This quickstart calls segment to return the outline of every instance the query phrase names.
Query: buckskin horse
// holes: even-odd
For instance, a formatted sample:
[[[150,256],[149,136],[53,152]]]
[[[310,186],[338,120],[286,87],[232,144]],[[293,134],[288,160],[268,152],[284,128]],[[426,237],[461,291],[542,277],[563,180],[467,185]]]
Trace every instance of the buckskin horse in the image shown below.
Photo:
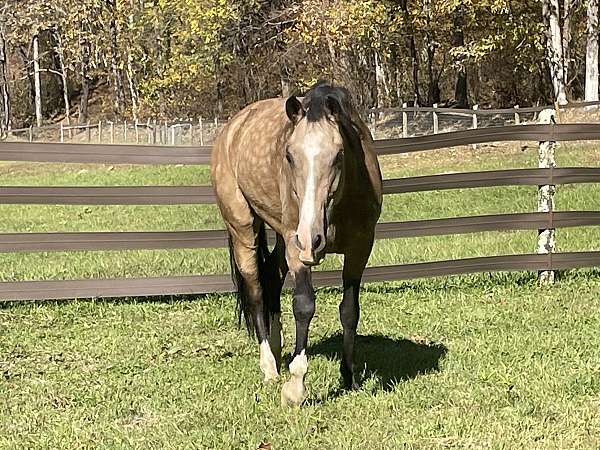
[[[343,295],[339,308],[340,318],[343,329],[343,349],[340,369],[344,384],[349,389],[358,389],[353,370],[354,343],[359,316],[359,292],[362,275],[372,249],[375,227],[381,211],[382,197],[381,174],[369,129],[354,110],[348,90],[320,81],[301,98],[269,99],[249,105],[231,119],[218,136],[212,152],[211,175],[218,205],[228,231],[232,274],[238,293],[238,313],[243,316],[249,332],[257,335],[260,354],[259,365],[266,383],[277,379],[281,364],[281,347],[280,296],[287,271],[291,273],[294,285],[293,308],[296,330],[296,341],[289,369],[291,377],[283,386],[281,396],[283,405],[300,405],[305,397],[304,378],[308,369],[306,352],[309,326],[315,311],[315,297],[311,276],[311,267],[319,265],[326,253],[344,254]],[[276,242],[272,251],[268,249],[265,223],[276,232]]]

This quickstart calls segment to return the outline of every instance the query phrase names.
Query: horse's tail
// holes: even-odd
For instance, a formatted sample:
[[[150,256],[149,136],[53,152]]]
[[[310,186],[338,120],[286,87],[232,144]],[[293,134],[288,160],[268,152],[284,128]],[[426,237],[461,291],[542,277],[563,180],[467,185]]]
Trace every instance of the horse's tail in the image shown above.
[[[262,293],[262,301],[263,305],[264,321],[268,332],[270,325],[270,319],[272,314],[280,312],[279,299],[279,295],[275,296],[273,287],[278,281],[279,274],[276,262],[269,251],[265,226],[263,223],[259,229],[257,239],[257,248],[256,252],[259,280]],[[239,269],[235,259],[231,235],[229,235],[229,242],[231,273],[236,290],[237,296],[237,306],[236,310],[238,325],[241,327],[242,315],[249,334],[254,334],[256,325],[246,283]]]

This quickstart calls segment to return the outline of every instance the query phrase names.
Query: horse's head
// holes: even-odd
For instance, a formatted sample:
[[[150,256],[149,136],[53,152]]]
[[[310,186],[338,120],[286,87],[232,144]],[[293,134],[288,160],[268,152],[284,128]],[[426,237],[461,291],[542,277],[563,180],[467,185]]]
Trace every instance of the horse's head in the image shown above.
[[[340,197],[344,180],[344,140],[341,123],[347,119],[345,90],[328,86],[318,86],[310,91],[301,103],[294,95],[286,101],[287,116],[295,126],[285,148],[284,165],[291,189],[291,193],[298,205],[299,221],[293,242],[300,252],[300,260],[307,265],[319,264],[325,253],[327,230],[327,222],[332,208]]]

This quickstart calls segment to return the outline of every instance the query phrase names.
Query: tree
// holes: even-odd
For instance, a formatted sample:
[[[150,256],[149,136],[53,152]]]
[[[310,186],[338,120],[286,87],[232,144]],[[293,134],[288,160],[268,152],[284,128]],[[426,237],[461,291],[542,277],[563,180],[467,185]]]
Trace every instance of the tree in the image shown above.
[[[598,80],[599,76],[598,69],[598,0],[587,0],[587,35],[586,58],[585,93],[585,101],[598,101]]]
[[[468,102],[467,77],[465,60],[466,56],[464,50],[465,42],[464,32],[466,9],[462,3],[453,10],[453,25],[452,38],[454,50],[454,62],[456,70],[455,99],[457,106],[461,108],[468,108]]]
[[[543,16],[546,23],[547,49],[547,58],[554,90],[555,99],[560,104],[567,104],[565,84],[566,84],[565,71],[565,64],[563,44],[559,19],[560,13],[558,0],[543,0]]]
[[[0,122],[0,135],[4,135],[11,127],[10,93],[8,82],[8,61],[6,49],[6,43],[4,25],[3,19],[0,23],[0,89],[2,93],[2,119]]]

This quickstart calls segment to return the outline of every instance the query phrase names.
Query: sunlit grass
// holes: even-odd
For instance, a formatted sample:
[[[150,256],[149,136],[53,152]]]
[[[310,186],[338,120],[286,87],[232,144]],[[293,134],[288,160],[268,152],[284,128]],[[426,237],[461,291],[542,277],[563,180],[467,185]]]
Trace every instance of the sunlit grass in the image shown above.
[[[562,272],[558,284],[550,288],[538,287],[535,273],[485,274],[367,285],[363,290],[356,367],[363,386],[355,394],[339,391],[339,289],[318,289],[317,312],[311,328],[308,402],[299,410],[283,410],[279,404],[280,383],[264,387],[260,380],[256,345],[235,325],[232,295],[2,304],[0,308],[0,449],[108,448],[161,448],[254,449],[262,442],[271,442],[274,449],[419,449],[480,448],[590,449],[600,447],[600,316],[598,312],[600,273],[597,269]],[[228,264],[226,249],[104,252],[60,252],[0,254],[0,280],[136,277],[227,272]],[[215,206],[4,206],[0,206],[1,232],[56,231],[134,231],[217,229],[222,227]],[[382,221],[397,221],[499,213],[536,211],[537,197],[535,186],[459,190],[386,196]],[[4,185],[189,185],[208,183],[207,168],[177,167],[126,167],[2,164],[0,170]],[[536,231],[513,231],[377,241],[370,262],[371,266],[535,251]],[[454,171],[485,170],[535,166],[535,149],[505,148],[423,156],[414,159],[382,158],[383,169],[387,178]],[[560,186],[556,198],[558,210],[599,210],[600,185]],[[600,226],[557,230],[557,244],[560,251],[600,250]],[[599,165],[596,148],[568,146],[560,154],[561,165]],[[282,305],[287,353],[294,342],[290,294],[286,291]],[[323,268],[339,267],[340,259],[330,255]]]

